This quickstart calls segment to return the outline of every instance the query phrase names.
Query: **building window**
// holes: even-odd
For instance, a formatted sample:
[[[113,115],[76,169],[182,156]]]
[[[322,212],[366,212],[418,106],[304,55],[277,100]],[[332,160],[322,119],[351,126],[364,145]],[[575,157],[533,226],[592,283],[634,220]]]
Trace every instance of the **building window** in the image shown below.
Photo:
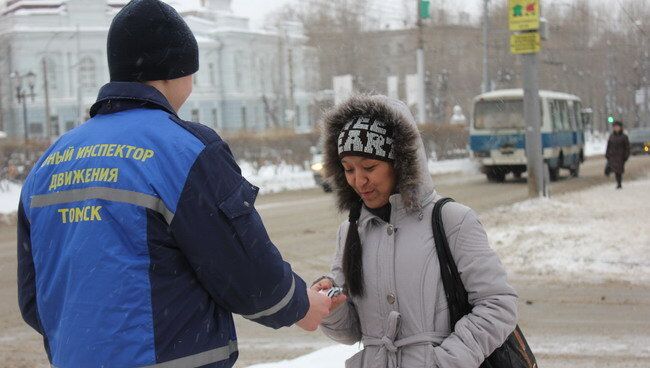
[[[42,63],[44,63],[47,71],[48,90],[53,91],[57,90],[58,86],[58,82],[57,78],[58,72],[56,68],[56,64],[53,59],[49,57],[46,57],[41,60]]]
[[[300,127],[302,122],[301,115],[301,110],[300,105],[296,105],[295,108],[295,122],[296,126]]]
[[[40,123],[30,123],[29,126],[29,134],[32,135],[42,135],[44,130],[43,129],[43,125]]]
[[[218,126],[218,110],[215,108],[213,108],[212,111],[212,119],[214,128],[217,128]]]
[[[241,125],[243,130],[247,130],[247,110],[245,106],[242,106],[241,109]]]
[[[96,67],[95,62],[92,58],[88,57],[83,57],[79,63],[79,74],[80,84],[81,88],[90,89],[96,88]]]
[[[194,122],[198,122],[199,120],[199,110],[197,109],[192,109],[191,114],[191,121]]]
[[[211,86],[215,86],[216,84],[216,82],[214,70],[214,64],[210,63],[209,66],[209,70],[210,82]]]
[[[266,93],[266,79],[267,77],[266,64],[263,59],[260,58],[259,63],[259,71],[260,81],[262,93]]]
[[[233,63],[234,61],[235,77],[235,84],[238,91],[242,91],[243,81],[242,66],[241,64],[243,60],[243,56],[242,52],[237,52],[234,57]]]
[[[51,136],[57,137],[60,135],[59,126],[59,119],[57,115],[53,115],[51,116],[50,127],[50,132]]]

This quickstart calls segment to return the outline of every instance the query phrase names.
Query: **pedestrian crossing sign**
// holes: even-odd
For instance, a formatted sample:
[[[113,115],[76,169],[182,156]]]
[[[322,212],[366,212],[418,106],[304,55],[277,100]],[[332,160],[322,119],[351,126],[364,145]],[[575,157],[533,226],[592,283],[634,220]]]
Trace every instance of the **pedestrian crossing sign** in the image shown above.
[[[508,0],[509,22],[509,27],[510,31],[516,31],[539,30],[540,16],[539,0]]]

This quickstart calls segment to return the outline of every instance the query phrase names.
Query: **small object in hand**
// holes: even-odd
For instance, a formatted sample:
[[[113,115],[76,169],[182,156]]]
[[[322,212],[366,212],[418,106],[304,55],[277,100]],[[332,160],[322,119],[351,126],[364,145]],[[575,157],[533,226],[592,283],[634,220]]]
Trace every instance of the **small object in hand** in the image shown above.
[[[342,288],[338,287],[332,287],[332,288],[326,290],[322,290],[319,292],[326,295],[330,298],[333,298],[342,294],[343,290]]]

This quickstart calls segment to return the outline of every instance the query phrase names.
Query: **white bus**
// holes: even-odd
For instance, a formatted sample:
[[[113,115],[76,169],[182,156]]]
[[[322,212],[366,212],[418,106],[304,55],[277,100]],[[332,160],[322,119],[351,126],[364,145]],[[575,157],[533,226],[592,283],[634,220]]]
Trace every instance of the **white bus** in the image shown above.
[[[526,171],[525,136],[526,123],[524,119],[522,89],[510,89],[488,92],[474,98],[474,107],[470,127],[470,147],[473,157],[481,164],[481,170],[490,181],[503,182],[507,173],[513,173],[517,178]],[[541,90],[540,95],[542,144],[544,161],[548,164],[550,180],[555,181],[559,176],[560,169],[569,169],[572,176],[578,176],[580,165],[584,160],[585,128],[587,116],[583,116],[580,97],[570,94]]]

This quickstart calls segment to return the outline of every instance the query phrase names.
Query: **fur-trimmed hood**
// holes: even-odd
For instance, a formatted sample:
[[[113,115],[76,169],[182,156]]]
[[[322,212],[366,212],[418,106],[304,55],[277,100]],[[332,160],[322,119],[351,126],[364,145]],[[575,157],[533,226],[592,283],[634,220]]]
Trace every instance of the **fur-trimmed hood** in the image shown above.
[[[433,181],[428,171],[426,152],[414,118],[407,106],[401,101],[381,95],[358,94],[331,109],[323,118],[323,127],[322,142],[324,154],[324,170],[326,179],[331,183],[337,196],[337,203],[339,211],[349,211],[353,205],[361,200],[359,196],[347,183],[344,170],[338,155],[338,136],[345,125],[353,119],[362,116],[379,120],[393,127],[393,134],[394,166],[397,179],[397,187],[405,207],[410,211],[418,211],[422,206],[422,201],[434,191]]]

